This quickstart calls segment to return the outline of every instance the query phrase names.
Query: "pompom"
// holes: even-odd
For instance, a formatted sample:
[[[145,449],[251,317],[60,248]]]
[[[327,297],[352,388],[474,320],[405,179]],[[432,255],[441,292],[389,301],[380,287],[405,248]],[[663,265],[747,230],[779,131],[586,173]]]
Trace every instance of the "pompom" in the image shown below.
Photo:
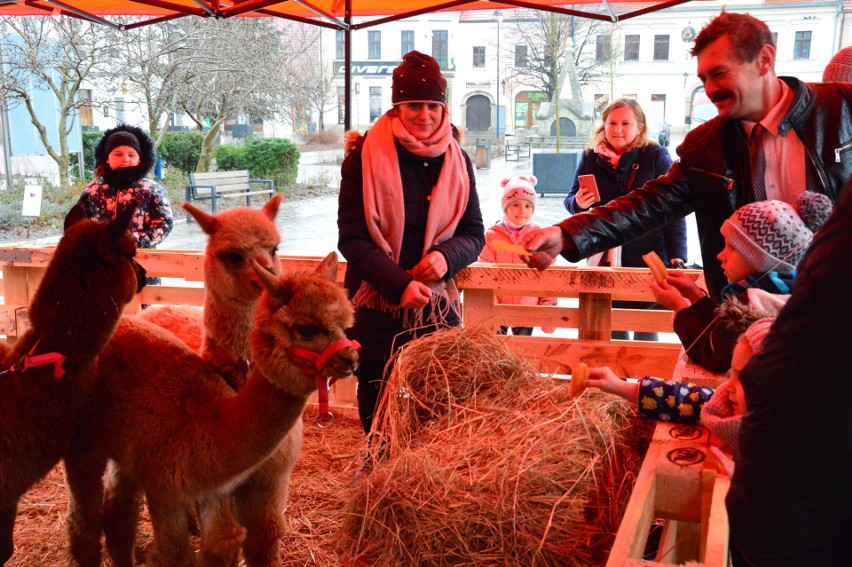
[[[815,234],[830,215],[833,209],[833,205],[829,197],[823,194],[810,191],[806,191],[799,196],[797,205],[799,216],[805,224]]]

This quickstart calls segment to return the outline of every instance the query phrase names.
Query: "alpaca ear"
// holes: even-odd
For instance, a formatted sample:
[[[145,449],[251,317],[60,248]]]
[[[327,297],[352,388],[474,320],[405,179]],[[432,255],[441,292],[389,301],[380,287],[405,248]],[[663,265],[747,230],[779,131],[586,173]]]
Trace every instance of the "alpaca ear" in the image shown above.
[[[266,269],[253,259],[249,259],[250,264],[259,278],[265,289],[277,300],[284,306],[289,302],[293,295],[291,287],[281,280],[278,276]]]
[[[333,282],[337,282],[338,266],[338,258],[336,252],[332,251],[321,262],[316,269],[317,274]]]
[[[64,232],[81,221],[88,218],[82,205],[76,204],[67,214],[64,220]]]
[[[262,208],[262,211],[267,215],[269,219],[274,221],[276,217],[279,210],[282,199],[282,194],[278,193],[273,195]]]
[[[140,200],[133,200],[128,202],[121,212],[109,224],[106,231],[106,238],[113,242],[116,242],[127,233],[134,215],[140,204]]]
[[[209,235],[213,234],[215,232],[216,224],[215,216],[208,213],[196,207],[189,203],[183,203],[182,206],[196,221],[205,233]]]

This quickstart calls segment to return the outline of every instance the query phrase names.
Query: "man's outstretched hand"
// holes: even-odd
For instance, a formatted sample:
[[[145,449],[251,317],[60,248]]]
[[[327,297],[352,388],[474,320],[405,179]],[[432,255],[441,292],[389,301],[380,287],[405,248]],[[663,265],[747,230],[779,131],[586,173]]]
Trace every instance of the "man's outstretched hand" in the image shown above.
[[[550,266],[554,260],[563,250],[563,234],[562,229],[558,226],[553,226],[531,231],[526,235],[521,243],[531,254],[527,262],[528,267],[543,270]]]

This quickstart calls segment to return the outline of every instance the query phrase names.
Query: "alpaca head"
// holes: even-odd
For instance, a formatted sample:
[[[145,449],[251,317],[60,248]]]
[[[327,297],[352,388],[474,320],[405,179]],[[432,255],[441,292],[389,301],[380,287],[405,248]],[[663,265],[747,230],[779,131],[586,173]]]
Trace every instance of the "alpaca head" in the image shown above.
[[[58,244],[53,258],[31,304],[30,317],[33,329],[42,337],[52,337],[72,344],[67,355],[78,355],[83,358],[100,351],[116,325],[124,307],[145,284],[145,271],[134,259],[138,245],[127,230],[136,207],[129,206],[110,223],[87,219],[83,210],[76,205],[65,218],[65,234]]]
[[[331,345],[345,338],[345,330],[354,323],[354,310],[344,290],[336,281],[337,271],[337,256],[333,251],[321,263],[314,273],[290,274],[278,278],[259,266],[254,267],[266,288],[255,311],[255,327],[250,338],[254,366],[279,388],[293,395],[306,396],[317,389],[316,376],[298,369],[288,358],[287,351],[289,347],[299,347],[320,355]],[[323,376],[343,378],[351,375],[357,366],[358,354],[354,348],[346,347],[332,356],[322,371]]]
[[[241,207],[223,211],[214,216],[188,203],[183,205],[209,237],[205,254],[205,286],[208,291],[223,300],[245,304],[253,304],[263,291],[263,286],[251,266],[250,261],[254,261],[267,270],[275,274],[280,274],[280,263],[277,256],[277,248],[280,243],[280,237],[274,221],[281,203],[281,194],[276,194],[260,209]]]

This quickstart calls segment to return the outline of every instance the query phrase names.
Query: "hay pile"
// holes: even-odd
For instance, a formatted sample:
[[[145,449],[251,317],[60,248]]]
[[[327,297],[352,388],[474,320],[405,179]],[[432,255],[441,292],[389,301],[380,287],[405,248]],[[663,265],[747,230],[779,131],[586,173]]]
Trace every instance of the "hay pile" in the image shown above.
[[[377,415],[378,432],[371,447],[375,464],[368,481],[356,488],[345,509],[341,555],[362,564],[471,565],[502,564],[586,566],[604,564],[651,431],[645,426],[636,427],[627,402],[592,390],[575,401],[568,398],[568,385],[537,374],[532,367],[510,353],[501,339],[482,328],[445,330],[412,342],[399,351]]]

